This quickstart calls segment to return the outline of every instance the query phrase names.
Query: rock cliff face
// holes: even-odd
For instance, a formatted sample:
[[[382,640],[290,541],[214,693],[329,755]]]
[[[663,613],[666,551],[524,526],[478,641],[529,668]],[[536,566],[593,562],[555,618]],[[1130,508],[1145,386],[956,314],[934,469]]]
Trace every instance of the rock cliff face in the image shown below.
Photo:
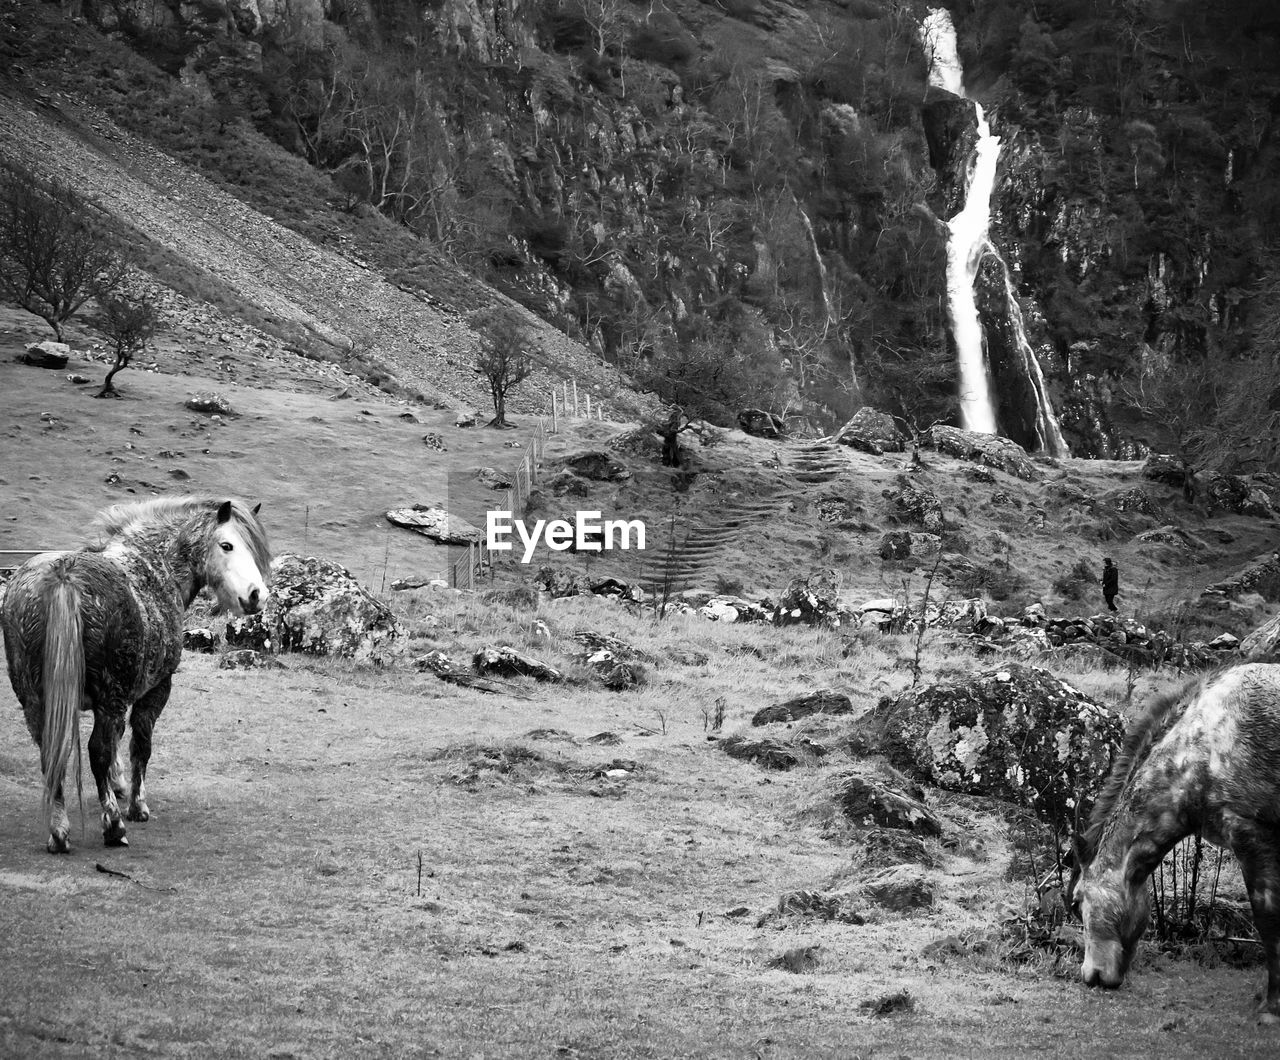
[[[712,349],[740,351],[728,376],[799,399],[793,406],[833,427],[865,402],[927,418],[945,418],[955,405],[940,309],[943,240],[936,219],[954,215],[975,133],[971,104],[924,87],[925,64],[913,15],[905,6],[872,0],[846,8],[826,0],[740,0],[717,6],[674,0],[659,9],[600,2],[511,0],[217,0],[108,3],[86,0],[84,11],[226,106],[256,77],[251,120],[331,174],[341,188],[415,227],[572,335],[660,381]],[[1015,308],[1076,454],[1130,457],[1161,433],[1122,405],[1139,365],[1209,357],[1231,360],[1251,350],[1259,284],[1279,271],[1266,249],[1280,234],[1275,125],[1280,105],[1280,38],[1263,0],[1148,5],[1034,4],[1027,0],[980,0],[954,13],[968,94],[981,102],[1003,142],[991,235],[1010,271],[984,269],[979,296],[1006,432],[1030,449],[1037,438],[1023,349],[1012,335]],[[375,128],[358,124],[372,114],[416,116],[415,137],[384,144],[390,170],[411,155],[423,182],[410,203],[371,194],[376,172],[358,152]]]

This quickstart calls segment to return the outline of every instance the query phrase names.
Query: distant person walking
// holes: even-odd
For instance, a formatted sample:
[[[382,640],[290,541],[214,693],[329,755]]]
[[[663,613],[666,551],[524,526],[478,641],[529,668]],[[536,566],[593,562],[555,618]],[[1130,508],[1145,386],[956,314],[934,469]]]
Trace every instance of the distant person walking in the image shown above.
[[[1114,599],[1118,592],[1118,569],[1113,563],[1112,558],[1105,558],[1102,576],[1102,590],[1106,604],[1111,611],[1118,611]]]

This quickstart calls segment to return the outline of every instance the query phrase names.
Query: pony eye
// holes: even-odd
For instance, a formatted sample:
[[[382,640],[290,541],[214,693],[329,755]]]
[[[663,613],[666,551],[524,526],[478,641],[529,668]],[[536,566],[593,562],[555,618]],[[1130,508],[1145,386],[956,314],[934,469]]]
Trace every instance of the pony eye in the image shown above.
[[[232,543],[224,541],[219,544],[223,552],[231,552],[234,547]]]

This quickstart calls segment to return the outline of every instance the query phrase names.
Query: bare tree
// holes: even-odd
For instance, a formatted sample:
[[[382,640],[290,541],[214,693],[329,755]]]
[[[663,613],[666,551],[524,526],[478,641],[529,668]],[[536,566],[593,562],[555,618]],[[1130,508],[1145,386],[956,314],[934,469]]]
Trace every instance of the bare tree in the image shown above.
[[[156,305],[145,296],[135,299],[125,295],[112,295],[100,300],[103,313],[99,326],[111,343],[116,359],[105,378],[102,388],[96,397],[119,396],[113,385],[113,378],[121,370],[128,367],[133,357],[144,349],[163,324]]]
[[[528,349],[529,340],[526,323],[512,310],[501,306],[472,314],[470,322],[480,335],[481,349],[477,359],[477,368],[487,379],[496,416],[488,425],[499,429],[510,426],[505,419],[505,403],[508,392],[529,376],[535,365]]]
[[[111,249],[100,227],[94,223],[88,203],[69,186],[59,181],[43,182],[30,173],[6,167],[0,171],[0,293],[49,324],[59,342],[63,340],[62,326],[88,299],[107,295],[122,282],[126,267],[120,256]]]

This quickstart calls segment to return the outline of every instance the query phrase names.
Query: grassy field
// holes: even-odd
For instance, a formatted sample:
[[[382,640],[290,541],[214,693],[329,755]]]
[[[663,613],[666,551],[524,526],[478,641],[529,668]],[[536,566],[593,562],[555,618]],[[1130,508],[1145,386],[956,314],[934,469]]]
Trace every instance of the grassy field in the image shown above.
[[[998,923],[1025,905],[1027,882],[1009,873],[1010,832],[997,805],[937,794],[951,846],[933,843],[940,900],[932,912],[904,916],[872,908],[862,926],[770,914],[785,892],[829,887],[864,875],[858,834],[832,811],[830,785],[847,756],[778,775],[726,757],[707,736],[705,712],[718,695],[727,699],[726,733],[742,729],[755,706],[818,684],[849,688],[862,704],[907,678],[893,666],[895,638],[866,643],[862,657],[841,658],[831,635],[649,620],[592,599],[521,612],[440,591],[421,591],[404,611],[417,645],[459,652],[490,639],[531,640],[539,618],[549,629],[539,653],[571,670],[568,633],[579,627],[609,629],[659,655],[674,645],[708,652],[706,667],[655,666],[645,688],[621,696],[585,686],[520,688],[520,698],[456,689],[404,667],[385,672],[290,656],[281,671],[218,670],[213,657],[187,655],[159,729],[150,777],[154,820],[131,828],[128,850],[103,850],[92,805],[69,858],[47,856],[38,811],[36,756],[7,687],[0,697],[0,918],[6,926],[6,959],[0,975],[0,1054],[13,1055],[593,1057],[974,1056],[1274,1056],[1275,1033],[1254,1028],[1249,1013],[1261,970],[1209,969],[1149,954],[1123,990],[1109,995],[1079,986],[1071,963],[1003,961]],[[795,947],[816,947],[816,966],[797,974],[773,963]],[[953,934],[972,948],[965,956],[924,956],[925,946]],[[876,1004],[906,992],[911,1009],[877,1017]],[[962,661],[932,651],[931,670]]]

